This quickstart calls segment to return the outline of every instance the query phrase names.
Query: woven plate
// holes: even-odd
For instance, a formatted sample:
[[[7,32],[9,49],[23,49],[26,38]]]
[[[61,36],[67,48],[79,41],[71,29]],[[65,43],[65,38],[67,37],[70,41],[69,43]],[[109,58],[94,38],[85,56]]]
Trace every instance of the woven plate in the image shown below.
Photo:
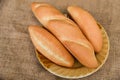
[[[92,69],[85,67],[82,65],[76,60],[75,59],[75,63],[73,67],[72,68],[68,68],[66,67],[60,66],[52,62],[46,58],[40,53],[36,50],[35,49],[36,55],[37,57],[42,66],[47,70],[52,73],[60,77],[72,79],[78,78],[82,78],[92,74],[102,67],[102,66],[105,62],[108,57],[110,44],[109,45],[109,40],[107,34],[104,29],[100,24],[98,24],[101,30],[103,39],[103,46],[101,52],[97,53],[96,52],[96,57],[99,63],[99,65],[96,69]]]

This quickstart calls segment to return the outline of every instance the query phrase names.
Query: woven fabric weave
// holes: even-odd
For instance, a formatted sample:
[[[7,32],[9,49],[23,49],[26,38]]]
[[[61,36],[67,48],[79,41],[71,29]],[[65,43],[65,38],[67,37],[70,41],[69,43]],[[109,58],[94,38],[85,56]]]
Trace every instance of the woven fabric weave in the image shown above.
[[[99,23],[103,25],[108,34],[110,41],[110,45],[111,45],[110,49],[110,53],[108,58],[106,62],[100,70],[90,76],[77,80],[119,80],[120,78],[120,1],[118,0],[0,0],[0,80],[68,80],[56,76],[50,73],[43,68],[37,59],[35,55],[34,47],[30,39],[28,31],[28,26],[32,24],[33,25],[41,25],[38,21],[33,14],[31,10],[31,3],[35,1],[40,2],[47,2],[53,5],[57,8],[63,13],[67,13],[67,9],[66,11],[67,6],[72,5],[76,5],[80,6],[84,9],[91,13]]]

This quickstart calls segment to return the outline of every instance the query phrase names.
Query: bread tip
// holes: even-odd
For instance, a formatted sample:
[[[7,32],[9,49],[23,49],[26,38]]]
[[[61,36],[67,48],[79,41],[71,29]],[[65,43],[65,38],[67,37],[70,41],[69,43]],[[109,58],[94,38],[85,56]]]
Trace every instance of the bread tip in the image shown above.
[[[66,67],[73,67],[74,63],[74,59],[73,61],[67,64]]]
[[[95,48],[95,52],[99,53],[100,52],[102,48],[102,44],[101,43],[101,47]]]
[[[34,26],[29,26],[28,29],[29,33],[30,33],[33,27]]]
[[[33,2],[31,5],[31,7],[33,11],[41,5],[37,2]]]
[[[98,67],[99,66],[97,62],[96,64],[88,68],[93,68],[94,69]]]
[[[35,9],[39,8],[41,6],[51,6],[51,5],[45,2],[33,2],[31,5],[32,10],[35,11]]]
[[[68,11],[72,11],[70,10],[74,9],[74,7],[78,7],[79,6],[71,5],[73,6],[68,6],[67,9]]]
[[[35,29],[39,27],[38,26],[32,25],[31,24],[28,28],[29,33],[30,32]]]
[[[72,6],[68,6],[67,9],[69,12],[71,10]]]

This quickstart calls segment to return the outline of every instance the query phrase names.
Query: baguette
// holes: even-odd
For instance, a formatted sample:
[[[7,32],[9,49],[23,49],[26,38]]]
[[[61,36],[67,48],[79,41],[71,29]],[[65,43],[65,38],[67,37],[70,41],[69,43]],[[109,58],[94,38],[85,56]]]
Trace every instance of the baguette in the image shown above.
[[[45,28],[52,32],[61,42],[72,54],[78,61],[87,67],[94,68],[96,68],[98,65],[94,52],[94,50],[92,46],[85,37],[82,33],[77,25],[71,20],[66,17],[58,10],[52,6],[46,3],[33,3],[32,6],[32,10],[35,15],[39,21],[43,24]]]
[[[93,15],[91,15],[86,11],[77,6],[69,6],[68,9],[67,9],[71,16],[76,22],[79,26],[82,31],[86,36],[93,46],[95,51],[97,52],[101,52],[100,51],[102,47],[102,35],[98,25],[97,24],[97,23],[93,17],[91,16]]]
[[[30,26],[29,29],[29,31],[31,38],[32,41],[37,50],[40,52],[46,57],[55,63],[59,65],[68,67],[72,67],[74,63],[74,59],[73,58],[69,53],[59,41],[51,34],[46,30],[37,26]]]

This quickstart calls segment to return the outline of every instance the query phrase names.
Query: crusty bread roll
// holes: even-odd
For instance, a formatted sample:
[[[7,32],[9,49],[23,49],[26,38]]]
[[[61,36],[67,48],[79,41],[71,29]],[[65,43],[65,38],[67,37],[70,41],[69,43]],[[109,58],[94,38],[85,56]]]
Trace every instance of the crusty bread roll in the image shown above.
[[[79,26],[82,31],[86,36],[93,46],[95,51],[97,52],[101,52],[100,51],[102,47],[102,35],[98,25],[97,24],[97,23],[93,17],[91,16],[93,15],[91,15],[86,11],[77,6],[69,6],[67,10],[68,10],[68,11],[72,17],[76,22]]]
[[[46,30],[41,27],[35,26],[30,26],[29,28],[29,32],[33,43],[37,50],[40,52],[46,57],[55,63],[59,65],[65,66],[68,67],[72,67],[73,63],[74,65],[74,60],[73,58],[69,53],[59,41],[51,34]]]
[[[92,46],[85,37],[82,33],[77,25],[71,20],[65,17],[62,13],[52,6],[46,3],[33,3],[32,6],[32,10],[35,15],[39,21],[43,24],[45,28],[52,32],[63,44],[72,54],[79,62],[88,67],[92,68],[96,68],[98,65],[94,52],[94,50]]]

